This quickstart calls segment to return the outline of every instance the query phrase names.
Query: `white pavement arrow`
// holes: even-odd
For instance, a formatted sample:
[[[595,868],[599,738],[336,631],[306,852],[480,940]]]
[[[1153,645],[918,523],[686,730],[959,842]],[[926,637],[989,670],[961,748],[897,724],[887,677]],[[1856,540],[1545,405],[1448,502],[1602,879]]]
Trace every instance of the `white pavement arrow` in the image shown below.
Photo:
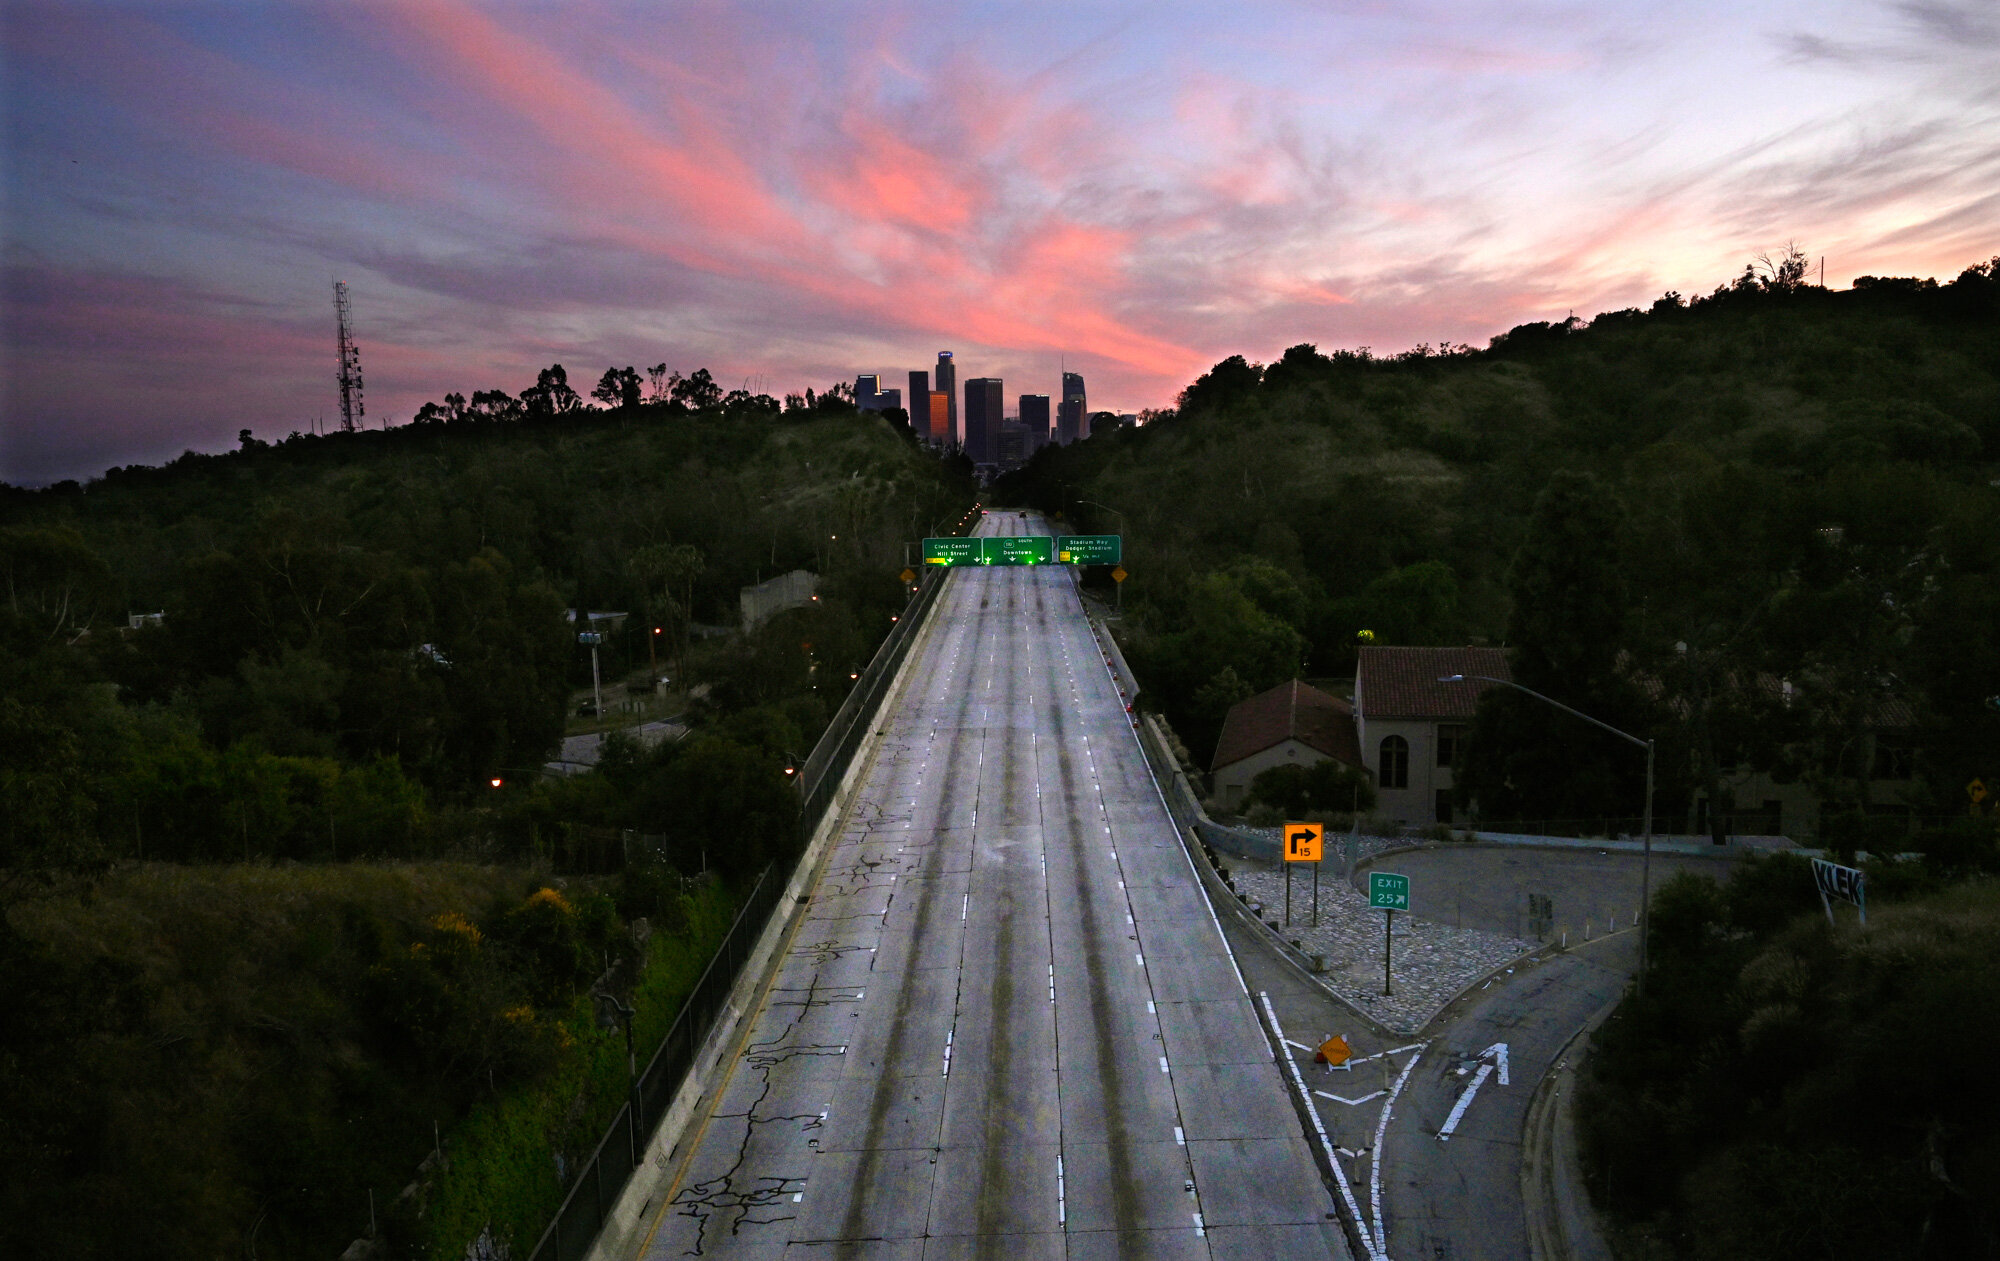
[[[1443,1126],[1436,1136],[1439,1141],[1448,1141],[1482,1085],[1498,1069],[1500,1085],[1509,1085],[1507,1043],[1496,1043],[1479,1053],[1476,1059],[1495,1061],[1481,1064],[1472,1081],[1460,1095]]]

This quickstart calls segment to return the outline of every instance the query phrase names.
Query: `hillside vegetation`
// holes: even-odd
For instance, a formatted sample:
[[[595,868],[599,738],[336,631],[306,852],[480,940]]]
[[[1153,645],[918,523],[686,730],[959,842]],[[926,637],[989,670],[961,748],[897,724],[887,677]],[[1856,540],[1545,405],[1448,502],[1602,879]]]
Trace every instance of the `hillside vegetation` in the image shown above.
[[[890,419],[860,414],[840,396],[791,404],[677,384],[650,404],[619,388],[588,410],[551,369],[521,400],[486,391],[399,429],[261,443],[34,492],[0,489],[0,966],[10,1011],[0,1028],[0,1247],[8,1257],[332,1258],[369,1227],[371,1196],[390,1256],[456,1261],[483,1228],[525,1256],[626,1094],[624,1043],[594,1026],[588,989],[602,983],[627,997],[643,1059],[714,951],[751,876],[798,844],[794,768],[904,606],[903,544],[962,516],[975,492],[967,465],[927,453]],[[819,574],[818,598],[745,634],[703,635],[738,623],[738,588],[796,567]],[[591,687],[591,655],[565,609],[629,612],[599,649],[608,711],[579,724],[570,697]],[[549,780],[540,766],[572,728],[611,730],[597,772]],[[681,718],[686,737],[645,746],[620,734],[643,716]]]
[[[1860,928],[1846,907],[1835,930],[1819,911],[1804,861],[1786,857],[1751,865],[1724,886],[1684,873],[1660,889],[1652,916],[1652,968],[1645,997],[1629,997],[1597,1034],[1578,1108],[1580,1138],[1594,1195],[1615,1213],[1621,1253],[1632,1258],[1759,1258],[1788,1261],[1857,1256],[1892,1258],[1992,1256],[2000,1252],[2000,1113],[1988,1084],[1993,1045],[2000,1036],[2000,979],[1990,964],[2000,946],[2000,885],[1988,878],[1933,891],[1897,890],[1896,872],[1872,871],[1868,926]]]
[[[1661,742],[1660,816],[1677,830],[1690,827],[1692,794],[1726,767],[1750,765],[1809,782],[1835,812],[1891,805],[1925,814],[1963,813],[1968,780],[2000,774],[2000,661],[2000,297],[2000,260],[1968,269],[1951,283],[1865,278],[1841,293],[1805,284],[1796,258],[1690,301],[1669,293],[1650,307],[1512,329],[1483,350],[1423,347],[1391,358],[1296,345],[1267,365],[1225,359],[1144,425],[1046,451],[995,489],[996,500],[1029,502],[1081,528],[1126,534],[1125,642],[1148,693],[1205,761],[1228,705],[1293,675],[1350,676],[1364,630],[1379,644],[1506,644],[1522,682]],[[1534,704],[1496,696],[1484,708],[1458,782],[1489,819],[1631,816],[1641,788],[1641,759],[1583,749]],[[1868,801],[1875,734],[1887,712],[1910,713],[1917,766],[1905,802]]]
[[[81,855],[203,860],[286,857],[309,860],[467,852],[525,855],[562,822],[675,833],[675,814],[656,793],[645,818],[589,796],[552,803],[532,784],[563,732],[569,692],[591,684],[591,661],[564,609],[630,611],[600,654],[611,697],[650,657],[703,738],[680,747],[748,788],[780,783],[786,755],[806,751],[902,605],[903,542],[961,514],[973,495],[966,469],[927,454],[892,424],[829,397],[812,410],[741,398],[693,409],[672,402],[483,419],[474,415],[380,432],[257,443],[220,457],[190,454],[162,469],[114,469],[98,482],[0,495],[0,745],[9,767],[0,812],[7,867],[32,850],[59,864]],[[726,647],[703,647],[697,625],[737,623],[737,588],[795,567],[822,575],[819,600]],[[749,869],[762,861],[714,831],[675,840]],[[128,614],[157,612],[164,618],[129,630]]]
[[[487,1223],[499,1238],[532,1244],[565,1191],[561,1170],[585,1159],[625,1094],[624,1039],[596,1028],[584,990],[610,961],[639,1014],[636,1033],[657,1042],[727,926],[734,902],[719,885],[650,897],[642,884],[610,882],[602,889],[523,868],[347,863],[303,867],[126,864],[88,892],[16,905],[0,948],[9,1011],[0,1042],[0,1253],[25,1259],[276,1257],[331,1258],[368,1230],[370,1202],[396,1256],[455,1259]],[[623,917],[643,914],[655,930],[641,947]]]

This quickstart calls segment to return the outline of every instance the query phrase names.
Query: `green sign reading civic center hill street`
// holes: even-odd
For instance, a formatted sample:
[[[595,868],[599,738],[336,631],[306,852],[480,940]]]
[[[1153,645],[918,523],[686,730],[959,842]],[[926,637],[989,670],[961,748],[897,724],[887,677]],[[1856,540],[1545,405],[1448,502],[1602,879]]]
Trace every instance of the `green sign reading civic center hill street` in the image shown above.
[[[925,563],[947,565],[978,563],[980,556],[980,539],[968,537],[937,537],[924,539],[922,555]]]
[[[1093,536],[1059,536],[1056,542],[1057,560],[1063,563],[1090,565],[1122,563],[1122,538],[1118,535],[1097,535]]]
[[[956,565],[978,564],[991,565],[1030,565],[1054,563],[1053,539],[1046,535],[1021,535],[1017,536],[962,538],[926,538],[923,542],[923,557],[927,564]]]

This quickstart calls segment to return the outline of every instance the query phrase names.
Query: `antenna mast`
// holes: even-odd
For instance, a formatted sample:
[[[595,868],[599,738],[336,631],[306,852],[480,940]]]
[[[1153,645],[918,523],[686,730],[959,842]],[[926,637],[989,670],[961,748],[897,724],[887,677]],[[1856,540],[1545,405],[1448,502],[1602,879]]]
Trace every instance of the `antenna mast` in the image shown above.
[[[363,399],[363,381],[358,347],[352,338],[348,289],[344,282],[336,280],[333,285],[338,328],[339,384],[342,432],[353,432],[365,419],[365,407]]]

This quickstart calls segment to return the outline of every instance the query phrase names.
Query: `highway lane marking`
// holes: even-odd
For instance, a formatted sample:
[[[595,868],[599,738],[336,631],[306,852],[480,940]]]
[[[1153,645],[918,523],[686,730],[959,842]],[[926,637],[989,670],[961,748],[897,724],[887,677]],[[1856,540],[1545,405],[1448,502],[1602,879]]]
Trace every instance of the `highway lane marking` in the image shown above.
[[[1439,1141],[1448,1141],[1480,1088],[1494,1071],[1494,1064],[1482,1064],[1472,1081],[1460,1095],[1443,1126],[1438,1132],[1436,1136]]]
[[[1317,1109],[1310,1104],[1304,1082],[1296,1061],[1288,1055],[1283,1059],[1311,1119],[1329,1166],[1335,1175],[1342,1199],[1369,1253],[1370,1261],[1388,1261],[1371,1237],[1346,1173],[1335,1158],[1333,1147]],[[1285,1036],[1267,992],[1259,991],[1258,997],[1272,1033],[1281,1044],[1289,1041]]]
[[[1427,1044],[1419,1044],[1415,1054],[1410,1057],[1395,1082],[1379,1116],[1371,1157],[1370,1187],[1376,1255],[1386,1258],[1386,1225],[1381,1206],[1381,1154],[1394,1106]]]
[[[1359,1106],[1387,1094],[1387,1090],[1379,1090],[1358,1098],[1352,1099],[1322,1091],[1315,1088],[1311,1093],[1325,1099],[1341,1103],[1350,1106]]]

